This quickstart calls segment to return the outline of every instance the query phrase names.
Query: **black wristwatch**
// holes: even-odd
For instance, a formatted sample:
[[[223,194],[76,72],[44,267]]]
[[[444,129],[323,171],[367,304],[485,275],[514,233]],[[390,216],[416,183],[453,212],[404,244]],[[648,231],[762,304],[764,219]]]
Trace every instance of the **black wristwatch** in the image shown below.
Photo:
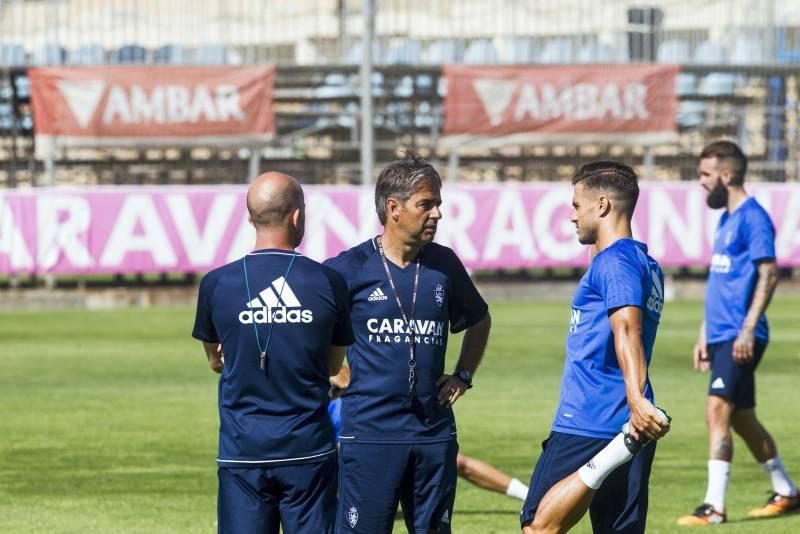
[[[462,369],[455,371],[453,375],[461,381],[467,386],[467,389],[471,389],[473,387],[472,382],[472,375],[469,371]]]

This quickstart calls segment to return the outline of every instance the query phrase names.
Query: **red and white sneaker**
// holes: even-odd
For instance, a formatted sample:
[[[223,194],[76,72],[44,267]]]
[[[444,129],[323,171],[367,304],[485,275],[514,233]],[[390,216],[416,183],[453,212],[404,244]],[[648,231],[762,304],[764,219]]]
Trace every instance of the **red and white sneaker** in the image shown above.
[[[751,510],[748,514],[749,517],[760,518],[772,517],[793,512],[800,510],[800,492],[794,496],[784,496],[777,493],[773,493],[764,506]]]
[[[707,503],[705,503],[698,507],[692,514],[681,517],[677,520],[677,524],[683,526],[703,526],[719,524],[726,522],[726,513],[715,510],[713,506]]]

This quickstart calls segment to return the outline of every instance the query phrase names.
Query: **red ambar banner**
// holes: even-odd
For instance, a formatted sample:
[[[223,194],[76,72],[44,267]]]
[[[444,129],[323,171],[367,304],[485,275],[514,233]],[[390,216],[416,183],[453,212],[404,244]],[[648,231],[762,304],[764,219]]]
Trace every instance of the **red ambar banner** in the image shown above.
[[[34,68],[29,71],[36,140],[57,139],[59,144],[86,146],[110,144],[121,145],[197,144],[208,141],[241,143],[265,141],[274,133],[275,125],[272,97],[275,75],[275,66],[241,67],[108,66],[79,68]]]
[[[449,65],[444,68],[448,88],[445,100],[445,135],[465,134],[491,136],[506,136],[520,134],[599,134],[626,135],[653,134],[657,137],[674,136],[677,105],[675,84],[678,66],[644,65],[589,65],[585,66],[481,67]]]

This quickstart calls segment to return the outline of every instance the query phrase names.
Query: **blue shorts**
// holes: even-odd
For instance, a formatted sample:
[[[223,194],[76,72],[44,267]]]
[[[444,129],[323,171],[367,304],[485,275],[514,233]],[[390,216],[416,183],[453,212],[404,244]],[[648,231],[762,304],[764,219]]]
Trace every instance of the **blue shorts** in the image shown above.
[[[458,448],[456,439],[445,442],[421,444],[372,444],[343,442],[340,446],[340,480],[339,511],[337,517],[337,534],[346,533],[382,534],[391,533],[399,501],[401,502],[408,533],[426,534],[430,531],[446,534],[450,534],[457,479],[456,459]]]
[[[736,409],[749,409],[755,407],[755,371],[761,360],[767,346],[767,342],[760,339],[755,339],[753,360],[744,365],[737,365],[733,360],[732,356],[734,340],[707,345],[708,357],[711,362],[711,376],[707,395],[721,396],[733,402]]]
[[[594,533],[644,533],[648,506],[648,483],[655,450],[655,443],[644,448],[629,462],[618,468],[608,476],[593,498],[589,512]],[[542,453],[537,462],[530,482],[529,491],[520,515],[520,522],[523,527],[532,522],[539,504],[546,493],[555,484],[576,471],[609,443],[609,439],[599,439],[556,432],[552,432],[542,444]]]
[[[303,534],[311,532],[323,534],[334,534],[337,498],[337,463],[336,454],[332,453],[319,462],[270,467],[236,468],[218,468],[218,534],[278,534],[281,526],[284,534]]]

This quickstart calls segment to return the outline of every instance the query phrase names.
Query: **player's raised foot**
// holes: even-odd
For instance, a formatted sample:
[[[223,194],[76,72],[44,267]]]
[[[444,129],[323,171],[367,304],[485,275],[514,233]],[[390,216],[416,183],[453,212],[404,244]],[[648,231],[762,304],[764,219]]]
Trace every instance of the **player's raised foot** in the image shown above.
[[[704,503],[704,504],[700,506],[691,514],[681,517],[677,520],[677,524],[683,526],[704,526],[716,524],[720,524],[726,522],[726,513],[717,511],[711,504]]]
[[[783,496],[775,492],[768,500],[764,506],[751,510],[748,514],[749,517],[756,518],[761,518],[772,517],[784,514],[800,511],[800,494],[793,496]]]

